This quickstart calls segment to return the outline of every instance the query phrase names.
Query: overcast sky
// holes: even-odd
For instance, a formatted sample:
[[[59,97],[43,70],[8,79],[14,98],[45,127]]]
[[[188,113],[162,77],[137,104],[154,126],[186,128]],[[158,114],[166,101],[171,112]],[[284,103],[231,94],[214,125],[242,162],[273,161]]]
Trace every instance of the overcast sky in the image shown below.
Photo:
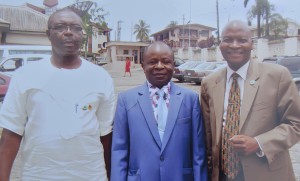
[[[132,35],[134,25],[141,19],[150,25],[150,35],[163,29],[172,21],[176,21],[180,24],[183,24],[183,17],[185,17],[184,23],[188,23],[189,19],[191,23],[196,23],[217,28],[216,7],[216,0],[98,0],[97,2],[99,6],[103,7],[108,14],[104,19],[108,22],[108,26],[113,29],[111,33],[111,40],[115,40],[115,36],[117,27],[117,22],[121,19],[121,41],[135,41],[135,35]],[[246,9],[243,5],[244,0],[219,0],[220,30],[229,20],[238,19],[246,21],[246,14],[250,7],[254,4],[255,0],[250,0]],[[275,11],[281,14],[286,18],[290,18],[300,23],[300,4],[299,0],[269,0],[270,3],[275,5]],[[21,5],[28,2],[37,6],[43,7],[43,0],[0,0],[0,4],[7,5]],[[64,7],[73,3],[75,0],[59,0],[59,7]]]

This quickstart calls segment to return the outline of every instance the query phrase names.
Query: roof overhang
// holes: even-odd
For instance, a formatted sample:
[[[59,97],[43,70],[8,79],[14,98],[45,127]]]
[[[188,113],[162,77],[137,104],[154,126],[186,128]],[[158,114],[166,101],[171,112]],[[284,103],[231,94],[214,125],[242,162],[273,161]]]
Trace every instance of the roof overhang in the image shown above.
[[[114,46],[131,46],[142,47],[140,46],[145,47],[149,45],[149,43],[147,42],[134,42],[118,41],[111,41],[107,43],[107,47]]]

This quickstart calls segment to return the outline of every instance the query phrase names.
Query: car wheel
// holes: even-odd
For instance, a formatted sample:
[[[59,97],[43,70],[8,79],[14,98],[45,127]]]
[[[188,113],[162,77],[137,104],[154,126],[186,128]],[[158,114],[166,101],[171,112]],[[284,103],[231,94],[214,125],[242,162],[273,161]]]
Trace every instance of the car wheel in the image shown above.
[[[178,82],[183,82],[185,80],[182,78],[177,79],[180,81]]]

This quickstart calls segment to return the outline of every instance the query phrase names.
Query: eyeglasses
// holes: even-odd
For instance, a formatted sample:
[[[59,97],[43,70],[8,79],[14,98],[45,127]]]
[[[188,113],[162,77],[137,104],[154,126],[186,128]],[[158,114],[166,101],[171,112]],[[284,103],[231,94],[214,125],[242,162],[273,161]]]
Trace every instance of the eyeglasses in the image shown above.
[[[81,33],[83,29],[82,28],[80,25],[75,25],[77,24],[71,25],[61,24],[57,24],[53,27],[49,27],[49,29],[52,29],[58,32],[65,32],[69,30],[72,32],[77,33]]]

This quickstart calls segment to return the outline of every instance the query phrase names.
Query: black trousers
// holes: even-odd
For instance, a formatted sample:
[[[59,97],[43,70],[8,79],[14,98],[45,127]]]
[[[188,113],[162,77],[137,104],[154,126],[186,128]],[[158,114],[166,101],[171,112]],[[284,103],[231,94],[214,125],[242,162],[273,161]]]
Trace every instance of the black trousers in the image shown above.
[[[219,176],[219,180],[222,181],[244,181],[244,178],[243,169],[241,168],[237,176],[235,177],[237,178],[231,179],[230,179],[223,173],[221,169],[219,170],[221,170]]]

